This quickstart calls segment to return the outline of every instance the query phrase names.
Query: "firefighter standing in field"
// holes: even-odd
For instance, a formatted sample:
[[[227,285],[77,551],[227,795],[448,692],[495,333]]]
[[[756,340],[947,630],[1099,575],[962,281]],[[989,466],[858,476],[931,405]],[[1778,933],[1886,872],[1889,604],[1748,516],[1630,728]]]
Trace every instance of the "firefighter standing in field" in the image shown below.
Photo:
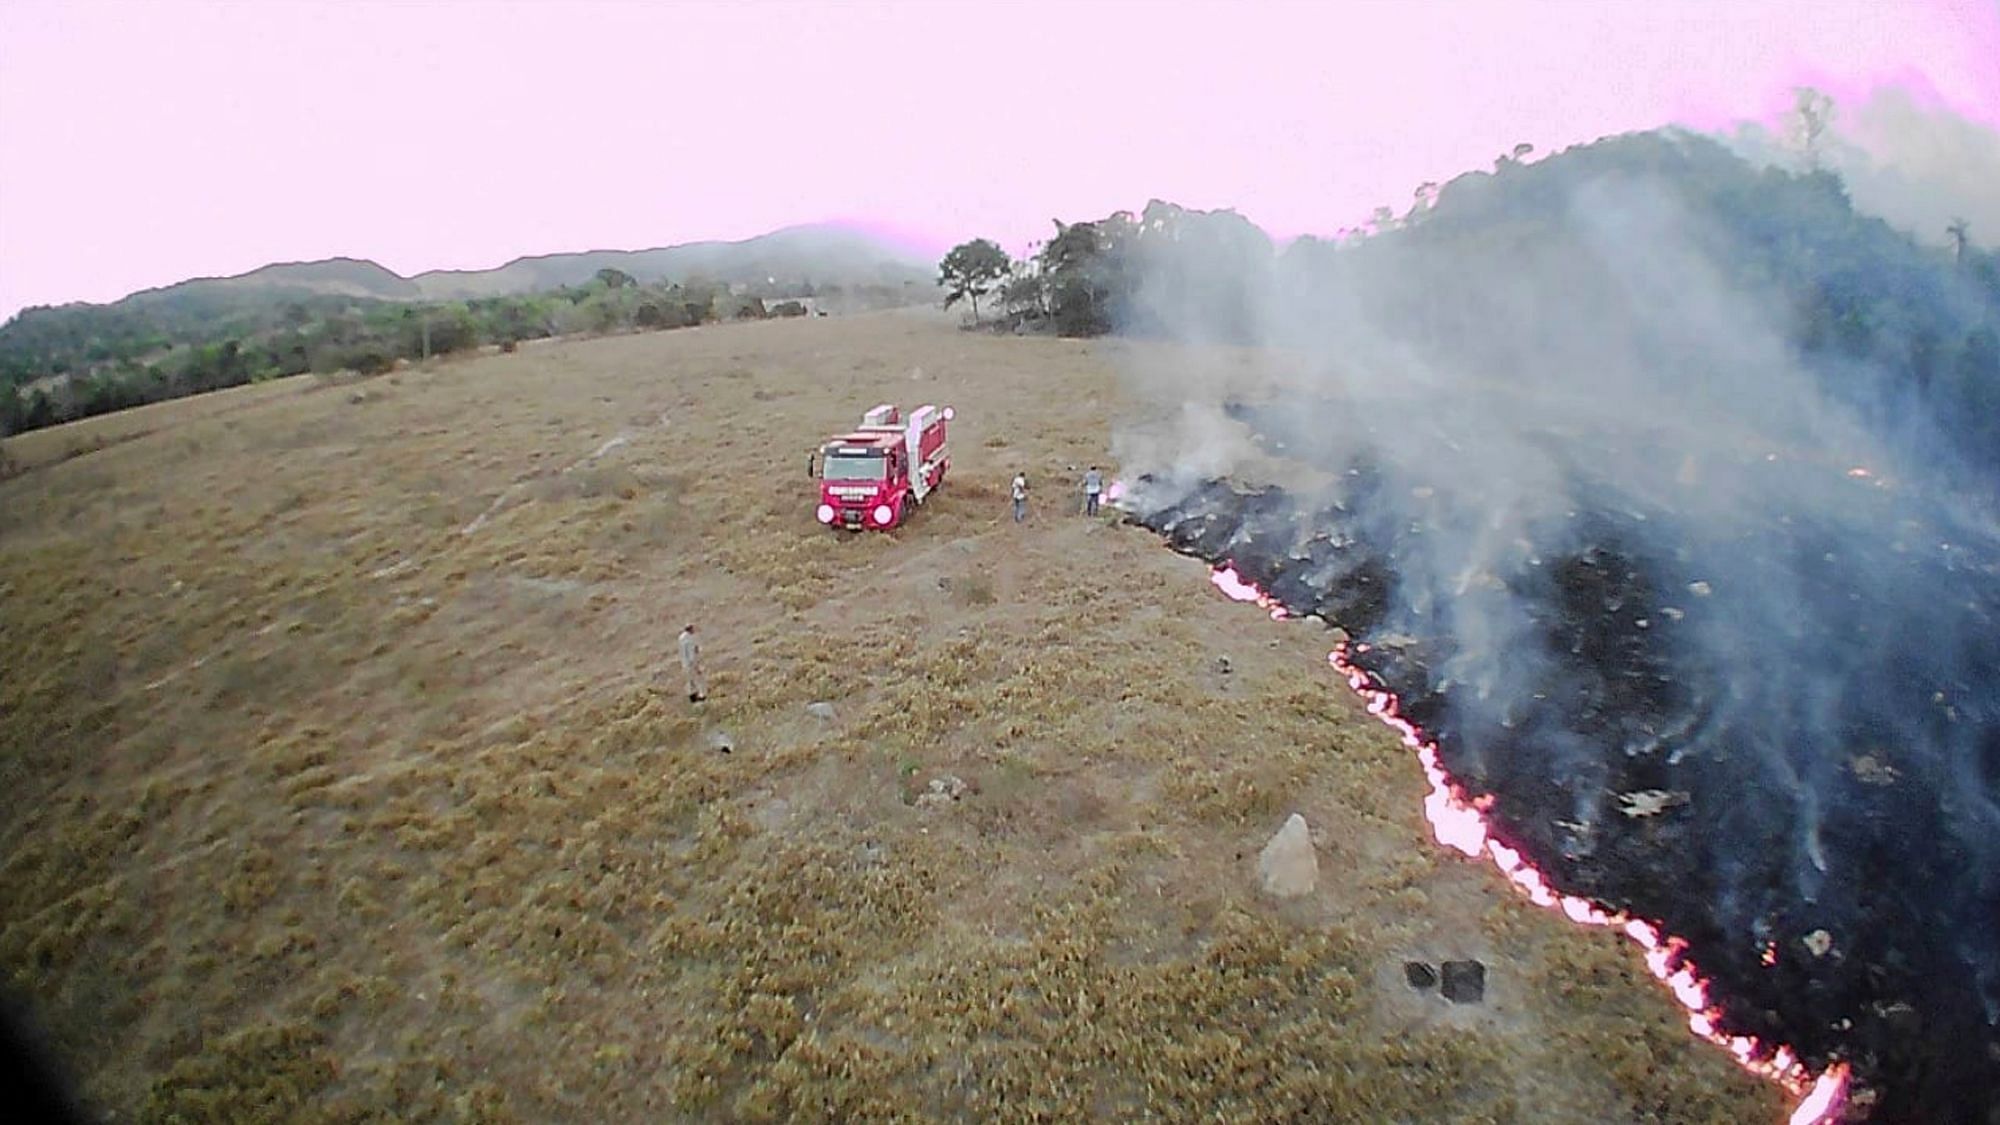
[[[687,680],[690,703],[701,703],[706,697],[706,683],[700,662],[700,651],[694,624],[687,624],[678,637],[680,660]]]
[[[1098,468],[1094,465],[1088,469],[1083,479],[1084,505],[1084,515],[1089,516],[1097,516],[1103,485],[1103,478]]]
[[[1024,473],[1017,473],[1011,484],[1011,493],[1013,509],[1013,518],[1016,523],[1020,523],[1025,519],[1028,487]]]

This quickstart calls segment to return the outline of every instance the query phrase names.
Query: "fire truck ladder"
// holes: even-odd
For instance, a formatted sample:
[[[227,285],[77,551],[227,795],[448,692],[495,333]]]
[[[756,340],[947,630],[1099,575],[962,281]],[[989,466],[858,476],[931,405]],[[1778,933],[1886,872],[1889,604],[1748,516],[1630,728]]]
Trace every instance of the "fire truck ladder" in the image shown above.
[[[911,471],[912,495],[920,505],[932,489],[933,468],[946,456],[946,442],[941,442],[928,461],[922,458],[921,449],[923,433],[937,417],[936,406],[924,405],[912,411],[904,435],[904,442]]]

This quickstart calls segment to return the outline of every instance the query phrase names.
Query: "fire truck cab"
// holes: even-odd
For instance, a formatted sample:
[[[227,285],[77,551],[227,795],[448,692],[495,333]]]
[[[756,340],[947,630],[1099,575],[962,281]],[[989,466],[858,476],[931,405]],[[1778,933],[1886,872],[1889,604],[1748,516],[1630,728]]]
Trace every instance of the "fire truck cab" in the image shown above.
[[[885,403],[867,411],[856,431],[831,438],[818,449],[814,471],[821,484],[816,516],[821,524],[847,530],[873,529],[884,530],[899,526],[911,506],[920,505],[943,480],[950,463],[945,429],[954,412],[950,407],[920,406],[904,418],[897,407]]]

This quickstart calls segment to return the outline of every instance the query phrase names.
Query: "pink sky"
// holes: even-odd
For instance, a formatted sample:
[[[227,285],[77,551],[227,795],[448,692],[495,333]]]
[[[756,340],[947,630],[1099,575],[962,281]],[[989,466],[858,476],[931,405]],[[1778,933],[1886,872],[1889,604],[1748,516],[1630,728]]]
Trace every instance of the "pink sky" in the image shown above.
[[[1404,206],[1415,184],[1484,165],[1519,140],[1546,149],[1670,121],[1706,125],[1776,112],[1800,82],[1852,98],[1889,84],[1914,87],[1930,102],[2000,127],[2000,0],[1688,0],[1186,5],[1163,3],[482,3],[7,3],[0,6],[0,317],[28,304],[110,300],[139,288],[335,254],[372,258],[399,272],[495,266],[516,255],[746,237],[789,224],[841,218],[895,231],[926,252],[981,234],[1019,250],[1050,232],[1050,218],[1089,219],[1157,197],[1200,208],[1232,206],[1277,234],[1335,231],[1383,203]]]

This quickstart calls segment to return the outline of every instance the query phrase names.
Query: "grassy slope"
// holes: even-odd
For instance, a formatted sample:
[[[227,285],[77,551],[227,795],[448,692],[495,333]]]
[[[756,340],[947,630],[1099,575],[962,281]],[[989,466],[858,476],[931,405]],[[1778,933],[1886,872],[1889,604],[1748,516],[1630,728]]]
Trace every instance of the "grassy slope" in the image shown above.
[[[1612,935],[1576,932],[1425,841],[1417,766],[1334,682],[1315,633],[1216,598],[1197,563],[1169,554],[1143,531],[1056,511],[1065,465],[1103,459],[1117,390],[1101,344],[962,336],[936,317],[906,313],[719,327],[539,347],[340,388],[269,384],[226,412],[204,397],[152,408],[174,423],[65,461],[49,451],[96,444],[83,426],[50,432],[32,471],[0,486],[0,971],[35,1002],[92,1099],[123,1118],[604,1120],[1198,1116],[1448,1121],[1775,1121],[1777,1100],[1685,1034],[1667,997]],[[839,540],[810,524],[804,450],[869,404],[955,402],[955,480],[900,533]],[[1255,850],[1294,808],[1322,836],[1320,892],[1277,906],[1253,890]],[[1403,957],[1486,957],[1490,1004],[1449,1011],[1399,984]],[[677,695],[672,638],[683,618],[705,623],[713,699],[697,714]],[[1008,523],[1002,484],[1019,467],[1042,488],[1029,526]],[[921,810],[908,796],[944,772],[975,788],[955,807]],[[832,724],[803,713],[822,698],[840,709]]]

